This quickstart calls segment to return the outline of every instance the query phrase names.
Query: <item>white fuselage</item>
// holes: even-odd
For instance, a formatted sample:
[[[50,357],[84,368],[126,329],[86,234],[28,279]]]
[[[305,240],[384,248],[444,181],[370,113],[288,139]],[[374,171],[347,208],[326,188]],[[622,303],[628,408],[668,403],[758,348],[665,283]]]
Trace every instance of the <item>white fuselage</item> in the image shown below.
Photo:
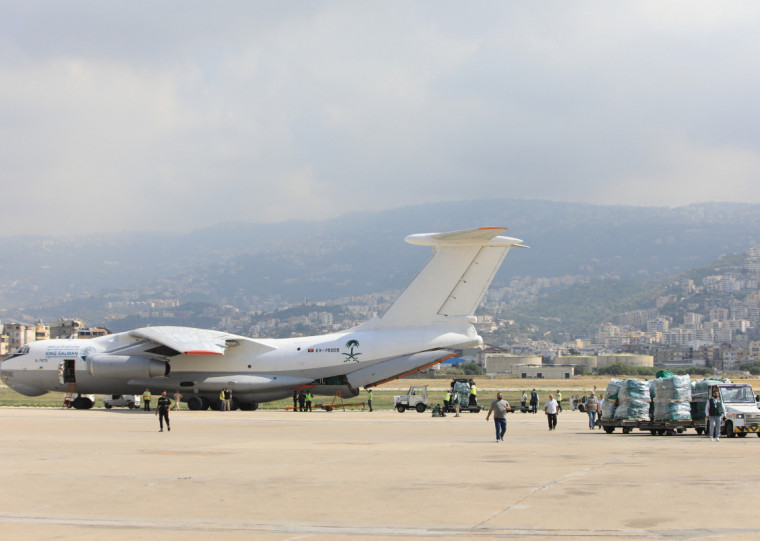
[[[134,341],[125,333],[88,339],[46,340],[29,344],[27,353],[6,359],[0,366],[0,374],[9,386],[22,394],[38,395],[48,391],[66,391],[68,386],[62,376],[64,360],[73,364],[77,393],[138,394],[146,387],[156,390],[197,390],[207,392],[203,384],[210,378],[214,390],[229,376],[248,383],[240,392],[267,393],[280,388],[280,383],[307,385],[319,380],[340,376],[348,376],[365,368],[420,352],[436,352],[423,360],[445,357],[449,348],[471,347],[482,342],[469,324],[463,329],[444,331],[440,328],[394,329],[367,331],[348,331],[319,336],[283,339],[251,339],[236,337],[236,344],[223,355],[203,354],[184,354],[165,359],[170,368],[168,376],[161,373],[150,376],[146,374],[102,373],[87,363],[102,353],[123,347]],[[372,381],[355,381],[354,387],[376,383]],[[410,365],[409,371],[419,367]]]

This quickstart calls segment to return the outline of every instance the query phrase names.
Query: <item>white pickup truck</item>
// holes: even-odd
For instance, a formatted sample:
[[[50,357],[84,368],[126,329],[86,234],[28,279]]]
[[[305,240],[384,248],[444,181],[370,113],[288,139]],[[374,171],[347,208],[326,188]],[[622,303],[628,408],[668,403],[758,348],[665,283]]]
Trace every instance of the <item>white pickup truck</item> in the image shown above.
[[[719,383],[709,387],[709,394],[692,396],[694,402],[706,403],[715,386],[719,389],[721,400],[725,409],[725,414],[721,431],[728,437],[744,437],[749,433],[754,433],[760,436],[760,413],[752,387],[748,384],[732,383]]]
[[[141,399],[140,395],[104,395],[103,400],[105,408],[110,409],[113,407],[127,407],[131,409],[139,408]]]

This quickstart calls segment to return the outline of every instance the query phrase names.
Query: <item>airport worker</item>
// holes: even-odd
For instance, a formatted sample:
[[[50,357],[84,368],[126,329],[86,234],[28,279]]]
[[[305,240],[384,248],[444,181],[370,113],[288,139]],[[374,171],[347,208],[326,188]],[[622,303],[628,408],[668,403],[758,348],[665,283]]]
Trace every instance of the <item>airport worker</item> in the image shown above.
[[[535,414],[537,411],[538,406],[539,402],[539,398],[538,394],[535,389],[532,389],[530,397],[530,402],[531,412]]]
[[[451,392],[450,390],[446,392],[444,400],[444,409],[448,409],[451,402]]]
[[[503,399],[503,394],[499,392],[496,396],[496,400],[493,401],[486,417],[486,421],[489,421],[490,417],[493,412],[496,434],[496,439],[497,443],[503,441],[507,426],[506,413],[512,409],[507,401]]]
[[[144,411],[150,411],[151,392],[149,388],[146,388],[142,396]]]
[[[220,406],[220,411],[225,411],[226,409],[225,398],[225,394],[226,388],[223,388],[220,392],[219,396]]]
[[[477,403],[477,387],[474,381],[473,381],[470,389],[469,400],[469,405],[473,406],[478,404]]]
[[[232,394],[231,389],[227,388],[224,389],[225,405],[225,410],[227,411],[231,411],[231,404]]]
[[[554,398],[552,394],[549,394],[548,399],[545,404],[544,410],[548,420],[549,430],[554,430],[556,429],[558,409],[558,401]]]
[[[306,397],[304,391],[302,391],[304,390],[300,391],[298,397],[299,407],[299,411],[303,412],[304,410],[305,412],[305,403]]]
[[[182,394],[178,391],[174,393],[173,397],[175,402],[174,405],[174,410],[176,411],[180,410],[180,407],[182,395]]]
[[[561,406],[562,397],[561,393],[558,389],[555,396],[555,398],[558,404],[558,412],[561,412],[562,410],[562,404]]]
[[[296,412],[298,411],[298,393],[295,389],[293,392],[293,411]]]
[[[719,395],[719,391],[717,387],[713,388],[713,389],[711,398],[706,402],[705,411],[705,415],[709,421],[709,433],[711,441],[720,441],[721,421],[721,417],[725,414],[725,410]]]
[[[160,428],[159,432],[163,432],[163,424],[164,418],[166,421],[167,431],[170,431],[169,417],[169,413],[172,404],[170,399],[168,398],[165,390],[163,390],[158,400],[156,410],[156,414],[159,418]]]
[[[306,412],[307,411],[312,411],[312,401],[313,397],[309,390],[308,392],[307,390],[305,397]]]
[[[455,411],[455,417],[459,417],[460,415],[460,397],[459,393],[455,391],[452,399]]]
[[[522,391],[521,400],[521,407],[524,409],[527,405],[527,399],[528,401],[527,395],[525,391]]]
[[[367,401],[368,403],[369,411],[371,412],[373,411],[372,404],[372,389],[368,389],[367,391],[368,395]]]
[[[598,407],[598,402],[593,391],[586,400],[585,408],[588,415],[589,421],[589,427],[592,431],[595,427],[595,418],[597,413]]]

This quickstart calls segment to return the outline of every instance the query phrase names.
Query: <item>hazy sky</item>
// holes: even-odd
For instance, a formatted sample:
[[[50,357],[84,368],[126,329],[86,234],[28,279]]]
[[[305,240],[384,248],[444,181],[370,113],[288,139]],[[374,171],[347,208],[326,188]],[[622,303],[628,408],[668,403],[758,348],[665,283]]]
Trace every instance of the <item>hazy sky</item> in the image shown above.
[[[151,229],[189,230],[222,221],[281,221],[294,218],[322,219],[357,210],[374,210],[430,201],[504,197],[619,204],[673,206],[706,201],[760,202],[760,4],[753,2],[468,1],[201,2],[189,1],[23,1],[0,1],[0,156],[3,210],[1,235],[24,233],[54,234]]]

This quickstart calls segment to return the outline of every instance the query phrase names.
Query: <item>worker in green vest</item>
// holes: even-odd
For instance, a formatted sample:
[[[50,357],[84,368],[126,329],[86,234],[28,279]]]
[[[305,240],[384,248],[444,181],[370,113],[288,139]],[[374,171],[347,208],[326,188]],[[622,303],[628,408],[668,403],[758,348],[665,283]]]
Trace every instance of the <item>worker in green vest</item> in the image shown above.
[[[312,411],[312,395],[309,390],[306,393],[306,411]]]
[[[473,406],[477,405],[477,387],[473,380],[470,388],[469,403],[469,405]]]
[[[451,392],[449,391],[447,391],[445,395],[444,402],[444,408],[447,409],[448,409],[451,399]]]
[[[144,407],[144,411],[150,411],[151,392],[150,391],[147,387],[142,395],[142,398]]]
[[[219,396],[220,406],[220,411],[224,411],[226,410],[225,389],[221,389]]]

